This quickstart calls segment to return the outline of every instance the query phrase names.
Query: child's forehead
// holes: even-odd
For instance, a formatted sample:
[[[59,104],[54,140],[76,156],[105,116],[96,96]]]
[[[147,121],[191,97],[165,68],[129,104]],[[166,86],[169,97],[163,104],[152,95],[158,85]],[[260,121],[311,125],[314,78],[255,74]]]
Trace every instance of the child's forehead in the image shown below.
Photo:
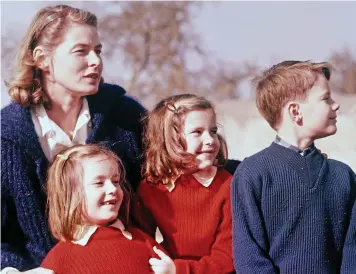
[[[102,155],[97,155],[83,159],[82,164],[85,168],[89,167],[98,166],[106,166],[108,167],[117,169],[118,168],[118,164],[114,158],[109,156],[110,155],[100,154]]]
[[[185,120],[193,117],[196,118],[200,118],[215,117],[215,113],[213,109],[209,108],[205,108],[207,109],[195,109],[188,111],[184,117]]]

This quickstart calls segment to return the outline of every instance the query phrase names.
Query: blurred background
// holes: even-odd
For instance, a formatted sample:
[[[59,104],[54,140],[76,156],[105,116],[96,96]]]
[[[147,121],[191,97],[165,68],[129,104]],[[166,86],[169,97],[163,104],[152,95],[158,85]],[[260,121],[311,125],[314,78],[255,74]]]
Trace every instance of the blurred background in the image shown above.
[[[356,19],[356,2],[188,2],[184,1],[174,2],[129,2],[47,1],[37,2],[1,1],[1,107],[7,105],[10,101],[4,81],[10,78],[15,51],[33,17],[39,8],[50,5],[65,4],[88,10],[96,14],[99,20],[99,31],[103,46],[104,74],[105,81],[122,85],[130,95],[136,98],[149,109],[163,97],[183,92],[203,95],[213,101],[217,109],[220,129],[227,139],[230,157],[241,160],[269,145],[276,134],[261,117],[255,107],[253,90],[250,82],[252,78],[263,70],[279,62],[286,60],[299,60],[330,61],[334,68],[331,83],[334,98],[341,106],[338,115],[338,132],[333,136],[317,141],[317,146],[330,157],[347,163],[356,171],[356,37],[355,33]]]

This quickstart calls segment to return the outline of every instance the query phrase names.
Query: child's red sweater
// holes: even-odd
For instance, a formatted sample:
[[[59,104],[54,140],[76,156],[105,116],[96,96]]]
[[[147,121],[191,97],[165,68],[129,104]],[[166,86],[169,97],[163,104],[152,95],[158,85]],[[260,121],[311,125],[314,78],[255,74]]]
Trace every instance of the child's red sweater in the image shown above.
[[[84,246],[69,242],[60,242],[48,253],[41,266],[45,268],[51,269],[57,274],[75,274],[80,273],[87,274],[94,273],[92,274],[131,273],[136,274],[141,273],[152,273],[148,260],[153,257],[158,258],[153,250],[153,246],[160,246],[146,234],[139,230],[133,228],[128,231],[132,234],[133,240],[128,240],[119,229],[111,227],[99,227],[95,233],[91,237],[88,243]]]
[[[218,169],[217,173],[212,183],[207,188],[201,184],[191,175],[184,175],[179,177],[176,182],[173,191],[169,192],[166,186],[162,184],[150,183],[146,180],[142,181],[137,192],[145,208],[150,211],[146,216],[152,215],[155,220],[148,220],[144,218],[142,212],[137,215],[138,222],[141,218],[143,226],[151,225],[146,231],[151,234],[158,226],[163,236],[163,241],[161,244],[168,252],[174,260],[178,274],[183,273],[212,273],[217,274],[233,272],[232,249],[232,227],[231,214],[230,187],[232,176],[225,169]]]

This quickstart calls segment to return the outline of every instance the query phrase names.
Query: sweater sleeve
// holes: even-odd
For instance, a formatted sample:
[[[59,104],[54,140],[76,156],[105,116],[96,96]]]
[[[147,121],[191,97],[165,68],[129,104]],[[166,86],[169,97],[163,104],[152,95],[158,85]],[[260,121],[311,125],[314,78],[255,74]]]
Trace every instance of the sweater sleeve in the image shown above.
[[[31,257],[25,246],[24,234],[19,224],[19,220],[17,218],[17,214],[21,214],[21,209],[16,208],[16,204],[12,196],[14,191],[17,191],[18,184],[14,184],[18,181],[24,180],[21,168],[18,164],[21,160],[22,156],[21,153],[12,143],[2,139],[1,142],[1,268],[9,267],[13,267],[20,270],[24,270],[36,267],[35,263]]]
[[[232,242],[231,211],[230,190],[230,184],[226,184],[226,191],[225,200],[221,208],[221,220],[216,232],[215,240],[211,248],[211,253],[207,256],[202,257],[200,260],[192,260],[178,259],[174,260],[176,267],[177,273],[180,274],[186,273],[187,274],[202,274],[209,273],[213,274],[218,273],[222,274],[225,273],[233,273],[234,269],[232,259],[232,250],[231,246]]]
[[[146,195],[149,190],[149,186],[147,185],[146,180],[143,180],[140,184],[137,190],[137,194],[133,196],[132,214],[131,214],[134,224],[147,234],[154,239],[155,239],[155,235],[157,227],[157,223],[152,214],[148,208],[144,206],[144,201],[143,201],[145,193],[146,193]]]
[[[356,203],[355,199],[356,193],[356,174],[353,174],[353,179],[351,191],[351,204],[354,204],[353,205],[350,222],[347,232],[345,242],[343,249],[342,261],[341,270],[341,274],[350,274],[355,273],[356,267]]]
[[[233,238],[232,243],[234,265],[237,273],[251,274],[260,273],[268,274],[273,273],[278,273],[278,270],[277,270],[268,254],[269,245],[263,220],[261,209],[261,186],[255,186],[262,182],[254,181],[240,168],[235,173],[233,178],[231,195],[232,199],[232,224]]]

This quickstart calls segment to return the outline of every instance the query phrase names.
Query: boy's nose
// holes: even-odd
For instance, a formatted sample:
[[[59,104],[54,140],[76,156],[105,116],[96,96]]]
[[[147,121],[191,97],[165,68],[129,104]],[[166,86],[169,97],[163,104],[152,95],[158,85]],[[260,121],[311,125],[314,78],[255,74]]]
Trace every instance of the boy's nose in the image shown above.
[[[333,110],[336,111],[340,108],[340,105],[335,102],[333,104]]]

